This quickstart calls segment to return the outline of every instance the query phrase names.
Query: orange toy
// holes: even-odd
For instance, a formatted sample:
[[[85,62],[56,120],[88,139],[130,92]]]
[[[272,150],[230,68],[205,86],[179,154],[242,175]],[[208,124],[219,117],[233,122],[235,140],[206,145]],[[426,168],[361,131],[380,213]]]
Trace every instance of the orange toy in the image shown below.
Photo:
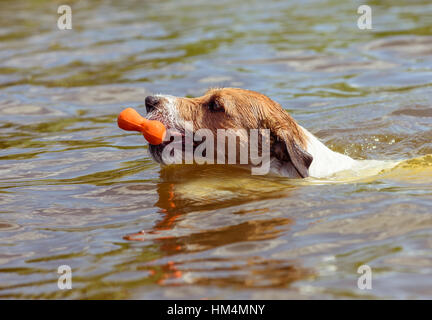
[[[164,125],[159,121],[155,120],[149,120],[141,116],[137,111],[132,108],[127,108],[120,113],[117,120],[119,127],[124,130],[131,131],[135,131],[142,132],[145,138],[150,144],[154,145],[158,145],[162,143],[166,133],[166,129]]]

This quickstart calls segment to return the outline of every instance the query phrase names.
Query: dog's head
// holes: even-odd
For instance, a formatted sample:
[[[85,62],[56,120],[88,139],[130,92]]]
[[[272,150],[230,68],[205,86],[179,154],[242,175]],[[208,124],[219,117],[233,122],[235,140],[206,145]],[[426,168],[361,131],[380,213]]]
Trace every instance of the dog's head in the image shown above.
[[[270,134],[270,155],[273,163],[277,163],[280,168],[288,168],[289,176],[308,177],[308,169],[312,161],[312,156],[306,151],[307,139],[301,128],[287,112],[277,103],[266,96],[257,92],[234,88],[210,89],[205,95],[195,98],[178,97],[159,95],[147,97],[145,101],[149,119],[162,121],[168,129],[174,129],[184,136],[186,122],[192,123],[194,132],[200,129],[207,129],[214,133],[216,138],[218,129],[244,130],[248,132],[252,129],[268,129]],[[168,143],[164,143],[158,146],[150,145],[150,152],[156,161],[163,163],[161,155],[162,150]],[[240,136],[240,144],[246,138]],[[217,148],[217,143],[214,143],[214,148]]]

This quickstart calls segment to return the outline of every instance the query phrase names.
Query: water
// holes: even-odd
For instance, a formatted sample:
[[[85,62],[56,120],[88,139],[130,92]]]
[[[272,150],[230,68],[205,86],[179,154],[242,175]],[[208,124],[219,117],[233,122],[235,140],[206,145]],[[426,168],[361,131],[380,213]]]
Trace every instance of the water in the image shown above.
[[[275,1],[228,1],[188,3],[184,1],[69,1],[73,11],[73,31],[57,30],[57,7],[64,2],[42,1],[1,1],[0,10],[0,298],[420,298],[432,298],[432,112],[432,4],[428,1],[367,2],[373,9],[373,31],[357,29],[357,8],[362,2],[316,1],[298,3]],[[144,114],[143,101],[150,92],[195,97],[214,86],[244,87],[267,94],[286,108],[297,121],[333,149],[358,159],[405,160],[394,169],[343,180],[305,181],[258,177],[230,168],[187,167],[163,170],[148,157],[146,144],[140,135],[119,130],[115,118],[124,107],[134,107]],[[73,267],[73,290],[57,290],[57,269],[61,264]],[[358,266],[368,264],[373,270],[373,290],[357,289]]]

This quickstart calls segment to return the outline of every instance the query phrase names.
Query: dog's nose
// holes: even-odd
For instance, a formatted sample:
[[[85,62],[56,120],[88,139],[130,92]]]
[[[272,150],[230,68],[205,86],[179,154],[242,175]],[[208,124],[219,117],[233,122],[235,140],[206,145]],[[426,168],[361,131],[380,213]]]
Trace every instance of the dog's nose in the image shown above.
[[[147,112],[149,112],[153,110],[159,102],[159,98],[154,96],[147,96],[145,99],[145,104]]]

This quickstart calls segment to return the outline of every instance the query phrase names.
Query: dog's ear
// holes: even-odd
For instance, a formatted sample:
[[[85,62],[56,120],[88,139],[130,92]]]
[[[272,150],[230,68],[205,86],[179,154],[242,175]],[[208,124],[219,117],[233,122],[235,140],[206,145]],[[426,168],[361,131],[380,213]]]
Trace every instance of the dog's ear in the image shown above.
[[[296,170],[301,178],[305,178],[309,176],[309,168],[312,162],[313,158],[310,154],[301,147],[294,141],[288,141],[280,140],[276,138],[272,146],[272,150],[277,159],[281,161],[287,162],[291,162],[293,166]]]
[[[267,118],[267,127],[270,129],[272,138],[272,144],[271,149],[276,158],[282,161],[291,162],[301,178],[305,178],[309,176],[309,168],[313,160],[312,155],[307,152],[302,146],[306,143],[306,138],[300,128],[289,114],[281,109],[282,113],[268,117]]]

